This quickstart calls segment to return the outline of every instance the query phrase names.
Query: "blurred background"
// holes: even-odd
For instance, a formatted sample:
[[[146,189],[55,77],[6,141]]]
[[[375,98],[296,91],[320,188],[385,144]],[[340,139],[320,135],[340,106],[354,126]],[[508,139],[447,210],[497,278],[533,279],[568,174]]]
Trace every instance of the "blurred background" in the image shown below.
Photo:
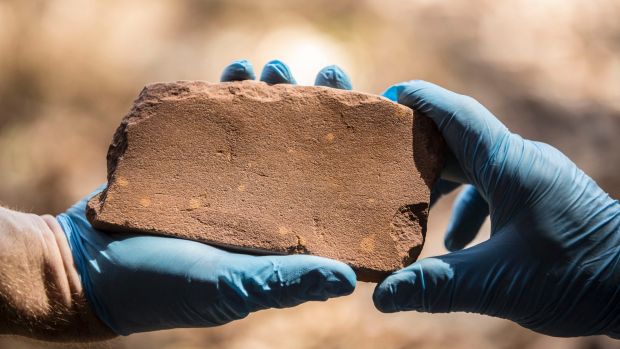
[[[252,61],[258,74],[268,60],[278,58],[288,63],[300,84],[312,84],[317,70],[335,62],[350,74],[356,89],[377,94],[393,83],[410,79],[425,79],[479,99],[514,131],[532,139],[548,142],[562,150],[614,197],[620,196],[620,1],[616,0],[452,0],[403,0],[171,1],[0,0],[0,203],[11,208],[39,213],[59,213],[106,180],[105,157],[113,132],[144,84],[158,81],[189,80],[218,81],[221,69],[234,59],[246,58]],[[166,331],[134,335],[89,347],[100,348],[577,348],[620,348],[620,344],[605,337],[562,339],[541,336],[504,320],[469,314],[432,315],[419,313],[381,314],[373,308],[371,296],[374,285],[361,283],[352,296],[280,311],[269,310],[250,315],[247,319],[216,328]],[[454,194],[440,202],[432,212],[424,257],[446,252],[441,242]],[[50,344],[0,336],[0,348],[48,348]],[[489,237],[487,226],[476,242]]]

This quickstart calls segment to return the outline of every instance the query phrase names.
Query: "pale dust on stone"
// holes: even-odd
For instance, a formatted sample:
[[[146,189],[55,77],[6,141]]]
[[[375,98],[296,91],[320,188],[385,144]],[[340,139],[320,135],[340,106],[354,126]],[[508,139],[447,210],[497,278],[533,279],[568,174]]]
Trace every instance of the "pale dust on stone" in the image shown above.
[[[288,234],[289,233],[289,229],[288,228],[284,226],[280,226],[278,229],[278,233],[283,236]]]
[[[119,186],[121,187],[125,187],[129,185],[129,181],[125,178],[123,176],[119,176],[116,181]]]
[[[336,138],[335,134],[330,132],[331,133],[327,133],[324,137],[324,138],[328,143],[332,143],[335,139]]]
[[[375,238],[374,233],[363,238],[360,243],[360,246],[363,252],[371,252],[375,250]]]
[[[191,198],[189,201],[189,205],[191,209],[196,209],[200,207],[201,205],[201,200],[198,198]]]

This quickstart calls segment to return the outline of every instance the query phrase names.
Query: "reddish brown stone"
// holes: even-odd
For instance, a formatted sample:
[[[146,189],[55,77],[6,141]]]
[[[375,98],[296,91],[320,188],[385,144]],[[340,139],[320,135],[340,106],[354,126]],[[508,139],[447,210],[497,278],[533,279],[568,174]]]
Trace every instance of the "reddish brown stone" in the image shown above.
[[[108,154],[108,188],[89,202],[87,213],[93,227],[111,232],[130,231],[186,238],[240,251],[278,254],[307,253],[341,260],[354,268],[362,281],[377,281],[391,272],[413,262],[423,247],[429,204],[429,187],[436,178],[441,167],[444,145],[432,121],[422,116],[414,116],[410,109],[374,95],[328,88],[264,84],[250,81],[229,83],[182,82],[153,84],[144,89],[116,132]]]

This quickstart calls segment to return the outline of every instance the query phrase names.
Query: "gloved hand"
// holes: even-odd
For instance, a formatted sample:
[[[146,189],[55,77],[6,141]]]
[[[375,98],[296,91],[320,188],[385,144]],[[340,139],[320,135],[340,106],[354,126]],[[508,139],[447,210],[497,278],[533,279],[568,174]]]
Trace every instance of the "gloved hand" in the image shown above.
[[[250,312],[273,307],[278,308],[291,307],[310,300],[320,300],[349,294],[353,291],[356,281],[354,272],[347,265],[333,260],[307,255],[281,256],[253,256],[227,252],[198,242],[157,236],[126,234],[107,234],[93,229],[85,217],[85,204],[96,192],[91,194],[57,218],[67,237],[88,300],[97,316],[117,334],[126,335],[137,332],[182,327],[202,327],[219,325],[247,316]],[[261,79],[268,83],[294,83],[287,65],[279,61],[271,61],[264,68]],[[222,81],[254,79],[252,65],[245,61],[236,61],[227,67],[221,77]],[[321,85],[338,87],[349,79],[338,68],[328,67],[319,74],[317,81]],[[324,79],[325,71],[338,73],[330,75],[333,79]]]
[[[473,312],[509,319],[525,327],[541,333],[558,336],[576,336],[602,334],[620,338],[620,205],[564,155],[550,145],[524,139],[512,133],[486,109],[472,98],[460,95],[423,81],[412,81],[393,86],[386,91],[385,96],[424,114],[434,120],[445,139],[452,153],[446,177],[470,183],[459,197],[455,205],[446,242],[448,248],[457,251],[441,256],[423,259],[391,275],[376,287],[373,297],[376,307],[385,312],[412,310],[433,313],[459,311]],[[491,235],[490,240],[460,251],[472,239],[490,210]],[[455,187],[453,182],[442,180],[434,192],[437,197]]]

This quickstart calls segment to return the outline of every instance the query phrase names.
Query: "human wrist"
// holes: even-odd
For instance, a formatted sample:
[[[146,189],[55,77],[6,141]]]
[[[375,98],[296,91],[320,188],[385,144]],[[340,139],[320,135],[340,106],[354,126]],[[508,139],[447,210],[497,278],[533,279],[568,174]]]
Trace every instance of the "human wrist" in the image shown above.
[[[87,304],[66,237],[61,228],[53,217],[48,215],[41,216],[13,211],[0,207],[0,259],[4,267],[0,271],[0,333],[21,335],[44,340],[65,341],[86,341],[110,338],[114,335],[92,312]]]

